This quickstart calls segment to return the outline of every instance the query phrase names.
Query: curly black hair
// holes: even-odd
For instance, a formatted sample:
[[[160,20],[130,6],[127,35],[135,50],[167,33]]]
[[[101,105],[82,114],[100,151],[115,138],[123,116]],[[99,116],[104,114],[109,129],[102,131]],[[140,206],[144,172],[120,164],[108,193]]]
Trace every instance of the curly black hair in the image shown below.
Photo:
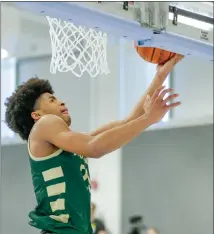
[[[18,86],[11,96],[7,98],[5,104],[6,108],[5,119],[6,123],[11,130],[18,134],[23,140],[27,140],[29,136],[31,130],[34,124],[34,121],[31,116],[31,112],[34,111],[35,105],[39,97],[43,94],[47,92],[53,94],[54,92],[48,80],[45,80],[37,78],[32,78]]]

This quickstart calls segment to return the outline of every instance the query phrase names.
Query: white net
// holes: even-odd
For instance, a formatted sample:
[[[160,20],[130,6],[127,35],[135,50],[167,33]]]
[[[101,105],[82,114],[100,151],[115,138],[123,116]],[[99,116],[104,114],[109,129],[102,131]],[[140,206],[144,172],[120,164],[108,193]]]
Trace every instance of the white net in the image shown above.
[[[100,74],[108,74],[109,70],[107,60],[107,34],[93,29],[88,29],[84,27],[80,26],[75,26],[73,23],[50,17],[46,16],[50,26],[50,33],[52,52],[52,57],[50,67],[50,73],[62,72],[66,72],[70,71],[78,77],[82,76],[84,72],[87,72],[91,77],[95,77]]]

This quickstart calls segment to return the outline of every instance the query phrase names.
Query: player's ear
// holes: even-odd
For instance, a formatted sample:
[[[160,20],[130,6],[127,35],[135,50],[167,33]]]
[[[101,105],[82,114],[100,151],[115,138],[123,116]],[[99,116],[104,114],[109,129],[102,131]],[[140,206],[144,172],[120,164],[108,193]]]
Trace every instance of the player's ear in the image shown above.
[[[40,115],[39,111],[33,111],[35,112],[31,112],[31,117],[34,119],[32,120],[36,120],[35,121],[40,119],[41,117],[41,113]]]

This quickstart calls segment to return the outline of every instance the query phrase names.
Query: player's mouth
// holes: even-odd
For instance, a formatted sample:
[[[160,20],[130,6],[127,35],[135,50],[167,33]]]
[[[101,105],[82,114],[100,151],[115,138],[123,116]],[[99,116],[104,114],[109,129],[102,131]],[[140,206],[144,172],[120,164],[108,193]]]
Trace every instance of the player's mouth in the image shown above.
[[[67,114],[65,115],[69,114],[68,111],[68,110],[69,109],[65,108],[62,110],[61,111],[62,114]]]

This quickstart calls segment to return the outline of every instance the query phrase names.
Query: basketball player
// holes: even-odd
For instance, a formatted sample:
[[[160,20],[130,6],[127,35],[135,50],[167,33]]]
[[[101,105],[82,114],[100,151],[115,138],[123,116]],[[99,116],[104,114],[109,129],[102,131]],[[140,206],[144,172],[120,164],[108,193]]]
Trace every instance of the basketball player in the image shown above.
[[[30,220],[30,225],[42,230],[43,233],[69,234],[92,234],[92,229],[90,219],[90,182],[87,158],[99,158],[125,145],[142,133],[145,129],[161,120],[170,109],[180,105],[180,102],[173,102],[178,95],[169,93],[173,90],[161,87],[168,74],[176,63],[183,57],[179,55],[177,55],[162,66],[158,66],[157,73],[152,83],[145,94],[127,118],[123,120],[110,123],[90,133],[86,134],[72,131],[69,127],[71,124],[71,118],[65,103],[57,99],[51,86],[49,81],[36,78],[29,79],[26,83],[19,85],[13,94],[6,100],[6,121],[10,129],[19,134],[22,139],[27,141],[34,189],[38,205],[35,209],[29,213]],[[170,94],[167,98],[163,99],[166,94]]]

